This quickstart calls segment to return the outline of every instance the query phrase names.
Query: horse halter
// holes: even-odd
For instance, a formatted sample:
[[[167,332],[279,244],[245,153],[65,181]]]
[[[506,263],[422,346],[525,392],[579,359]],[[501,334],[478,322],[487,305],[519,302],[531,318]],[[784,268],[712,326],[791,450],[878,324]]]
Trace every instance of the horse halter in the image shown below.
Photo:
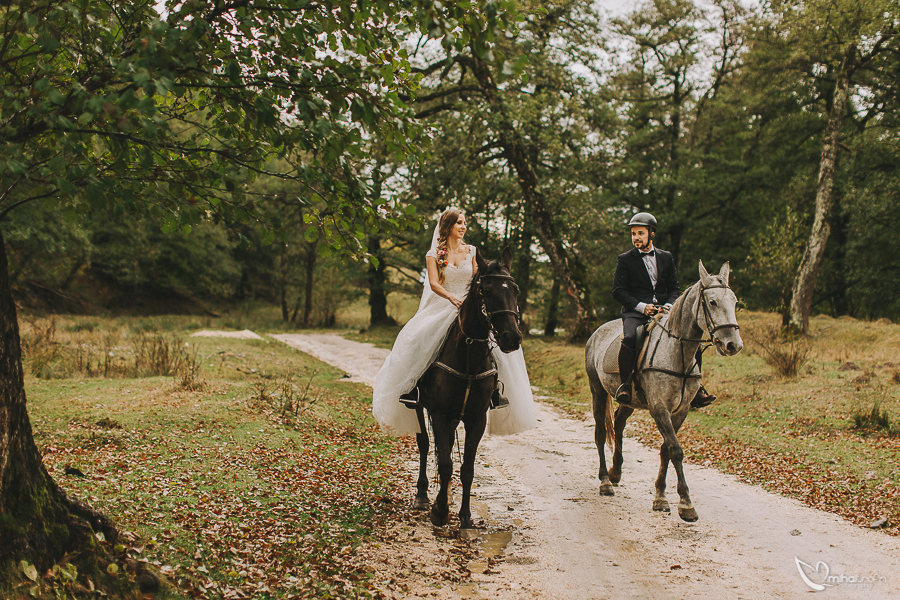
[[[730,327],[739,330],[740,328],[737,323],[724,323],[716,325],[711,315],[711,310],[709,305],[709,301],[705,295],[705,292],[710,289],[723,288],[730,290],[731,288],[725,283],[717,283],[708,287],[704,287],[701,279],[699,283],[700,302],[698,304],[698,314],[701,306],[702,307],[706,324],[707,331],[713,341],[716,341],[715,332],[723,328]],[[697,319],[699,322],[699,313]]]

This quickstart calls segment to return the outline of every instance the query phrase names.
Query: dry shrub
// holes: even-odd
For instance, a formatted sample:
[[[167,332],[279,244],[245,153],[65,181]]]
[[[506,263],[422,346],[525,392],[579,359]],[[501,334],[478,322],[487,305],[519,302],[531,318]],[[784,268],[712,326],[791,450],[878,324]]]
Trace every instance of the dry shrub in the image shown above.
[[[288,375],[283,378],[276,379],[273,385],[266,381],[260,381],[254,384],[256,390],[250,401],[251,405],[268,413],[281,420],[292,421],[301,416],[316,402],[317,398],[309,396],[313,378],[317,372],[313,372],[303,388],[294,383],[292,375]]]
[[[878,378],[874,370],[874,369],[865,369],[862,374],[858,376],[852,380],[853,383],[859,385],[865,385],[873,383]]]
[[[23,360],[28,366],[30,370],[36,377],[46,379],[68,375],[68,373],[61,373],[57,366],[65,348],[57,340],[56,318],[52,318],[42,323],[35,319],[27,321],[28,327],[21,330],[21,344]]]
[[[180,362],[175,375],[176,387],[181,390],[190,392],[201,391],[208,387],[208,382],[200,378],[201,362],[198,355],[198,350],[194,349],[192,353],[186,349],[189,347],[185,345],[182,351],[184,355]]]
[[[809,357],[810,348],[806,339],[801,335],[781,330],[777,327],[761,328],[761,333],[757,335],[750,335],[751,339],[763,350],[762,356],[765,362],[774,368],[778,374],[784,377],[793,378],[797,376]]]

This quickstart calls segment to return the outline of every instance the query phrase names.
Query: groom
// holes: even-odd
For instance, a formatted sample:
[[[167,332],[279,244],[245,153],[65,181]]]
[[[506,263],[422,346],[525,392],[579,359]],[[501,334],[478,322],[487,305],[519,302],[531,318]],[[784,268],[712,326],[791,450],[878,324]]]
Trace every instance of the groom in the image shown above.
[[[641,212],[633,216],[629,224],[634,249],[618,255],[613,284],[613,296],[622,306],[621,312],[624,335],[620,347],[618,364],[622,383],[616,393],[616,400],[628,404],[631,400],[632,377],[636,355],[639,349],[635,347],[637,329],[659,312],[666,312],[680,295],[680,290],[674,260],[671,253],[654,247],[653,242],[658,227],[656,218],[650,213]],[[701,387],[691,404],[695,409],[706,406],[716,399]],[[697,360],[699,369],[701,357],[698,351]]]

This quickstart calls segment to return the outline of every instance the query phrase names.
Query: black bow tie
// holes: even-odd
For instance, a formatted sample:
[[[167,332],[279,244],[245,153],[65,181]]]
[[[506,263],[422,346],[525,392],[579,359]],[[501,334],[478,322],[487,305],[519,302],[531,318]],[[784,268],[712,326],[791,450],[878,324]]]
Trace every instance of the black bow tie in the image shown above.
[[[640,252],[642,258],[647,256],[651,256],[651,257],[655,256],[655,250],[652,250],[648,252]]]

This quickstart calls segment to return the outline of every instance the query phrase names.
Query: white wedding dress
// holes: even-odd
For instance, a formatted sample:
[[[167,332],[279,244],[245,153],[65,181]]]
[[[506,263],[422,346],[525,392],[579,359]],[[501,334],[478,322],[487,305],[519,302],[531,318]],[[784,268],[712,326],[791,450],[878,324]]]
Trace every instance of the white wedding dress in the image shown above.
[[[418,434],[419,429],[415,411],[402,404],[399,399],[400,395],[411,390],[426,370],[436,359],[451,324],[458,314],[458,309],[446,299],[431,293],[426,293],[417,312],[400,331],[389,354],[377,376],[373,392],[373,415],[384,431],[396,435]],[[503,396],[509,400],[508,406],[488,411],[488,434],[505,435],[521,432],[535,427],[537,422],[533,398],[522,349],[506,354],[494,347],[492,354],[497,366],[499,378],[503,385]],[[457,268],[449,264],[445,269],[443,287],[458,298],[464,298],[473,273],[475,247],[470,245],[469,256]],[[433,248],[427,255],[437,258]]]

